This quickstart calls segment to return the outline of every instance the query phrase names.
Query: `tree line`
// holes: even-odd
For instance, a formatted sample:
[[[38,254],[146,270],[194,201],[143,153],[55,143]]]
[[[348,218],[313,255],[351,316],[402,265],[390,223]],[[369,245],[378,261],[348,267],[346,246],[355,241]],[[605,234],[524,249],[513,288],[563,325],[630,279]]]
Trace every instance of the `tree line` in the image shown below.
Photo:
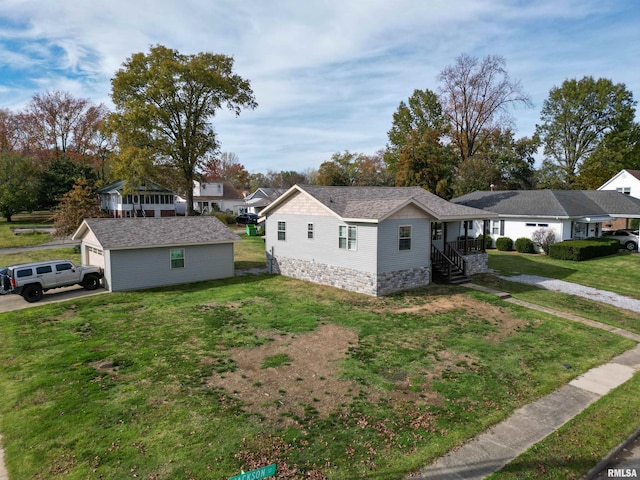
[[[0,108],[0,214],[10,220],[17,212],[55,208],[68,191],[92,196],[96,188],[118,178],[133,184],[145,177],[173,189],[187,198],[188,213],[192,213],[192,186],[194,180],[225,180],[238,188],[253,190],[259,187],[287,188],[295,184],[420,186],[447,199],[476,190],[553,188],[562,189],[595,189],[623,168],[640,170],[640,126],[635,121],[635,100],[625,85],[601,78],[568,79],[552,88],[541,109],[540,121],[532,137],[514,137],[514,109],[534,107],[520,82],[510,78],[504,58],[492,54],[482,59],[463,54],[440,72],[434,89],[418,89],[393,112],[386,145],[375,153],[337,152],[314,169],[303,171],[270,171],[250,174],[235,153],[223,151],[212,122],[217,112],[225,108],[238,115],[244,110],[258,107],[249,81],[234,73],[232,57],[209,53],[186,55],[160,45],[128,57],[111,81],[114,110],[61,91],[36,94],[20,112]],[[542,151],[541,168],[535,168],[537,153]]]

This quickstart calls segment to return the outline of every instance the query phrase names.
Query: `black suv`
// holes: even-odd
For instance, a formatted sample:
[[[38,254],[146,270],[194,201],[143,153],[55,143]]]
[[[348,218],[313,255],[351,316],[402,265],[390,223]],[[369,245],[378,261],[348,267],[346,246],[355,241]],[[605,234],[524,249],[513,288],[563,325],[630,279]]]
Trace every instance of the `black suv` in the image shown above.
[[[258,224],[258,222],[259,216],[255,214],[249,213],[245,213],[236,217],[236,222],[239,224]]]

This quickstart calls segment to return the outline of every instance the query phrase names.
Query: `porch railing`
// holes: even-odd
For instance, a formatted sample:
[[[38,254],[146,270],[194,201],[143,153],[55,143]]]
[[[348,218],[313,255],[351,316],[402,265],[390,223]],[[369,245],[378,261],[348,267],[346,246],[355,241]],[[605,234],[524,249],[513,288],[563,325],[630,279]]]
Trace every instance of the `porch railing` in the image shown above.
[[[485,245],[483,239],[473,238],[474,239],[468,238],[470,239],[460,239],[455,241],[447,242],[444,248],[448,247],[454,250],[458,253],[466,254],[473,253],[481,253],[485,252]]]
[[[445,251],[443,252],[435,246],[431,245],[431,258],[432,262],[447,278],[451,278],[454,272],[462,272],[465,277],[467,272],[465,259],[457,252],[447,245],[445,245]]]

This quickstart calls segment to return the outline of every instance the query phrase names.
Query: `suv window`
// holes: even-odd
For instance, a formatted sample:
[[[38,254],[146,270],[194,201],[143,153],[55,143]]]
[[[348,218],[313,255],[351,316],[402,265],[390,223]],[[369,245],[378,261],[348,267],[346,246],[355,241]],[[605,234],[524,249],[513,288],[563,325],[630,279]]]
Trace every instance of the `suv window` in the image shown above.
[[[56,267],[56,271],[63,271],[72,269],[72,265],[69,263],[65,263],[61,264],[57,264]]]
[[[36,273],[39,274],[51,273],[52,271],[52,270],[51,266],[47,265],[48,266],[41,266],[36,268]]]
[[[18,270],[16,276],[18,278],[26,277],[31,276],[33,275],[33,271],[31,268],[27,268],[27,269]]]

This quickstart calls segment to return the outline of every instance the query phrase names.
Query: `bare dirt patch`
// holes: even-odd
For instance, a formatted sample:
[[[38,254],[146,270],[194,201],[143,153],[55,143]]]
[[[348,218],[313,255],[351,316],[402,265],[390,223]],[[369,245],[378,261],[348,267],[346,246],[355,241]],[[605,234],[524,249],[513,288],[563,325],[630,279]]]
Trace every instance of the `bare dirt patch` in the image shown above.
[[[327,324],[321,326],[318,330],[310,333],[279,336],[271,343],[250,349],[242,348],[233,349],[231,356],[238,366],[238,371],[220,374],[215,373],[208,379],[207,386],[222,388],[231,397],[242,402],[250,411],[257,412],[272,420],[293,415],[303,418],[305,411],[316,410],[318,415],[325,417],[338,406],[349,400],[355,386],[352,382],[337,378],[341,361],[345,359],[349,347],[358,344],[358,336],[353,332],[337,325]],[[264,359],[285,353],[290,359],[290,363],[275,367],[263,368]]]
[[[401,405],[436,404],[441,402],[439,395],[431,387],[433,380],[447,370],[454,371],[474,368],[474,358],[445,350],[437,351],[437,360],[429,371],[415,372],[409,377],[405,371],[384,375],[396,388],[385,392],[369,390],[360,384],[339,377],[342,362],[348,355],[350,349],[358,348],[358,337],[355,332],[334,324],[323,324],[315,331],[307,333],[277,335],[273,341],[259,347],[231,349],[230,354],[237,367],[234,372],[214,373],[207,380],[207,387],[219,389],[229,398],[239,402],[244,410],[259,415],[267,422],[290,423],[314,414],[323,418],[349,404],[354,397],[364,395],[373,402],[386,398],[399,408],[406,408]],[[435,297],[429,301],[416,302],[408,301],[386,303],[373,301],[368,307],[377,312],[406,313],[421,315],[431,315],[462,309],[482,322],[490,322],[495,328],[486,336],[489,341],[498,342],[529,322],[513,316],[510,312],[463,295]],[[285,359],[279,366],[264,368],[264,361],[278,356]],[[207,365],[215,363],[215,359],[205,358],[201,361]],[[265,337],[273,336],[274,332],[262,332]],[[413,381],[421,378],[417,385]]]

